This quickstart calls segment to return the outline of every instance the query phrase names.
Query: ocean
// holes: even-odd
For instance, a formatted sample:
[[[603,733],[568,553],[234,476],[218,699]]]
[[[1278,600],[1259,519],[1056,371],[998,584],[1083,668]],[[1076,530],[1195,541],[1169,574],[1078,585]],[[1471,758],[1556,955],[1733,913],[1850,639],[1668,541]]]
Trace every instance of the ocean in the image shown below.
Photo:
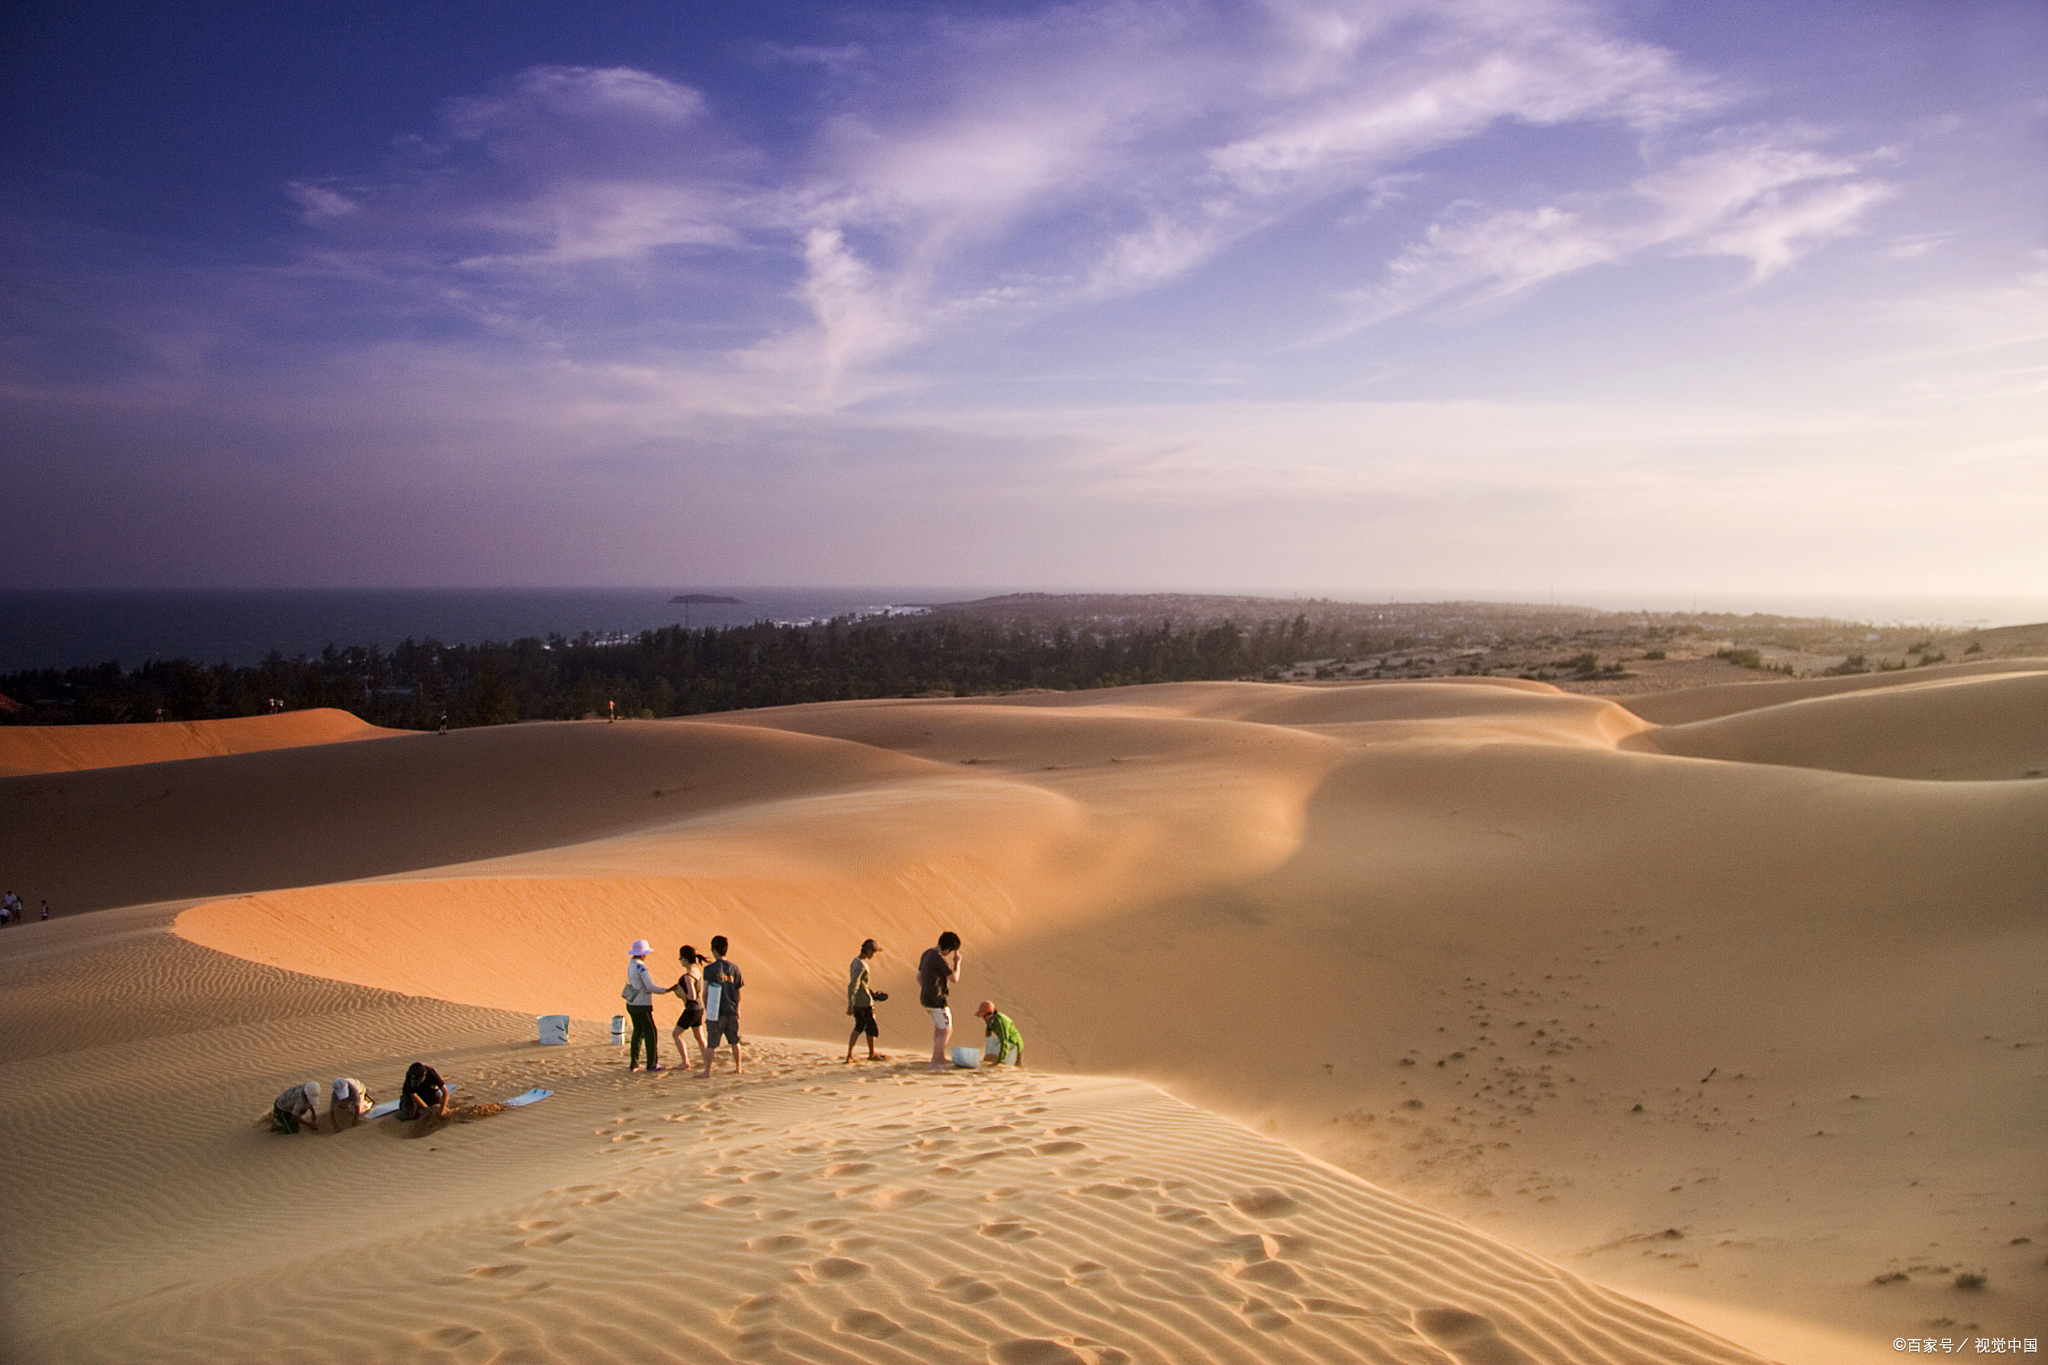
[[[182,657],[206,663],[256,664],[273,651],[285,656],[316,655],[326,646],[375,645],[387,649],[409,638],[468,644],[530,637],[628,634],[669,625],[722,626],[915,611],[918,606],[984,597],[1002,589],[923,587],[825,588],[694,587],[619,589],[0,591],[0,673],[33,668],[67,668],[118,660],[124,668]],[[675,604],[668,599],[688,592],[740,599],[734,604]]]

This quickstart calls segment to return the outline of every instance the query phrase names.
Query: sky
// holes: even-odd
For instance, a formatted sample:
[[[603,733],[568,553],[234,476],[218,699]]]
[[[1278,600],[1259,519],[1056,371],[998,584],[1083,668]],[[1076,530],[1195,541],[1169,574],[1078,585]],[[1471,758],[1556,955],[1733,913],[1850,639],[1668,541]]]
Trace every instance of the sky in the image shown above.
[[[0,587],[936,583],[1251,591],[1995,595],[2048,590],[2048,5],[2038,0],[1266,0],[1262,3],[790,3],[699,0],[141,4],[44,0],[0,22]]]

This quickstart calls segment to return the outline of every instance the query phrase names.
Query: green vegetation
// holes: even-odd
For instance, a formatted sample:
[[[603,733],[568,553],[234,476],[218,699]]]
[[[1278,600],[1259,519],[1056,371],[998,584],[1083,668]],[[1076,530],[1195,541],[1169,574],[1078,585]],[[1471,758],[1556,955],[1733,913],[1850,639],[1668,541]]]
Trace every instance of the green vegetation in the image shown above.
[[[1302,659],[1343,654],[1358,644],[1358,632],[1312,622],[1299,613],[1291,620],[1267,620],[1248,630],[1228,621],[1208,626],[1165,623],[1078,628],[970,620],[870,621],[647,631],[623,642],[555,637],[470,646],[408,641],[387,653],[373,648],[326,649],[318,658],[285,659],[274,654],[259,666],[201,665],[183,659],[124,671],[117,662],[69,670],[37,670],[0,676],[0,692],[23,706],[6,718],[14,723],[125,722],[205,719],[262,714],[277,697],[290,709],[331,706],[391,728],[431,729],[445,712],[452,727],[605,714],[610,703],[625,717],[660,717],[827,700],[992,693],[1032,688],[1067,689],[1258,675]]]

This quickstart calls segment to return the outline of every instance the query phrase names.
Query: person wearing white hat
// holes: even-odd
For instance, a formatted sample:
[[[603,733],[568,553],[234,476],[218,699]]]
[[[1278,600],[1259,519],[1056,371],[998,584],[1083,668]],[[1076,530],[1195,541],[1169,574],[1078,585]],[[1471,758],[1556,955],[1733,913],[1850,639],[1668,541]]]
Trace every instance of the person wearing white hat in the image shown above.
[[[658,1035],[654,1020],[652,994],[669,993],[672,988],[655,985],[644,961],[651,950],[648,942],[641,938],[631,944],[627,983],[621,993],[632,1021],[632,1036],[629,1057],[629,1071],[640,1071],[640,1052],[644,1041],[646,1056],[646,1070],[650,1073],[662,1071],[657,1055]]]

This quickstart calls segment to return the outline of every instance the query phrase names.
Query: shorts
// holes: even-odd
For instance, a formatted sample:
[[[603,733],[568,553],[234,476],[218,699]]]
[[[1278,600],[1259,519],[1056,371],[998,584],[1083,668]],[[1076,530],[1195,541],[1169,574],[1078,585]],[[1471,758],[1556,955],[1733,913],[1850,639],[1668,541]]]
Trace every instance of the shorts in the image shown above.
[[[871,1039],[878,1037],[879,1029],[871,1005],[858,1005],[853,1007],[853,1032],[863,1033]]]
[[[682,1014],[675,1026],[675,1030],[687,1030],[702,1024],[704,1018],[703,1009],[700,1004],[692,1003],[685,1006]]]
[[[722,1039],[737,1047],[741,1044],[737,1016],[722,1016],[706,1022],[706,1047],[714,1049],[720,1045]]]
[[[946,1007],[938,1007],[927,1010],[934,1028],[940,1030],[951,1030],[953,1023],[950,1009]]]

